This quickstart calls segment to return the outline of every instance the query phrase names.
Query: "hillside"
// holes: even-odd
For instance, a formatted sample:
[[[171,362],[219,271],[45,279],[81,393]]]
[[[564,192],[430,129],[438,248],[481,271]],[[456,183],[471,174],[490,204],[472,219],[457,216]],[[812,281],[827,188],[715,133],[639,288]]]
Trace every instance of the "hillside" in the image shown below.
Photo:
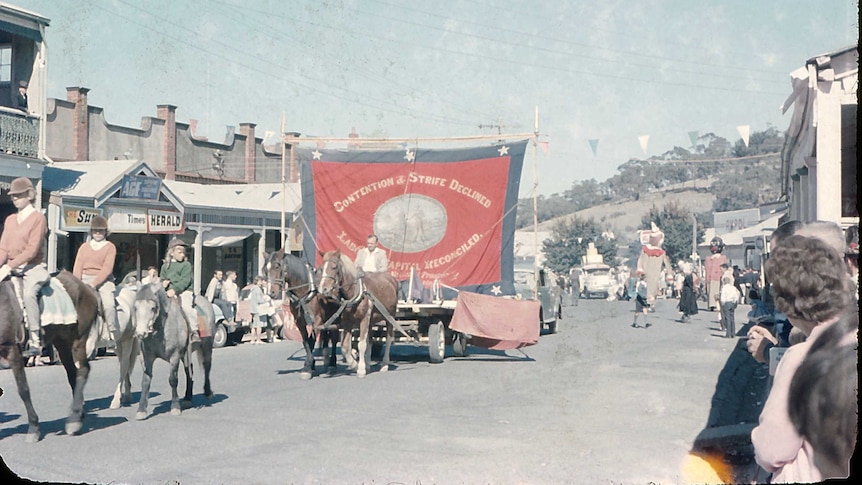
[[[697,190],[676,188],[657,191],[645,194],[635,201],[612,202],[595,206],[548,220],[538,224],[538,231],[552,231],[559,222],[578,217],[585,219],[593,219],[605,229],[612,231],[620,239],[626,240],[635,238],[637,229],[641,229],[641,219],[653,205],[660,208],[668,202],[675,202],[693,212],[700,213],[711,211],[716,197],[704,188],[708,185],[706,181],[701,181]],[[686,185],[692,187],[693,183],[689,181]]]

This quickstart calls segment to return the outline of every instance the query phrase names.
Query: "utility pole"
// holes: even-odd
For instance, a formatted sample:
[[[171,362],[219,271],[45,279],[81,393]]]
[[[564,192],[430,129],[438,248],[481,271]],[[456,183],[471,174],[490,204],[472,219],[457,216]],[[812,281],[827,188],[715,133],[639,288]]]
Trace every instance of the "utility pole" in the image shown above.
[[[498,135],[502,135],[502,130],[505,128],[510,128],[510,126],[501,124],[503,123],[502,117],[496,121],[498,123],[484,124],[479,124],[478,127],[480,129],[497,129]],[[503,139],[498,139],[498,143],[502,143]]]

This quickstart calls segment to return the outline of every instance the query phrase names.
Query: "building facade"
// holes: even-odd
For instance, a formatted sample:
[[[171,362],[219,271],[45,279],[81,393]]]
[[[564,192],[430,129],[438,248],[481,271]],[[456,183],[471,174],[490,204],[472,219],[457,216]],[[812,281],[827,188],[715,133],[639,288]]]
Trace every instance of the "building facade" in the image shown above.
[[[791,73],[793,92],[782,107],[785,112],[792,106],[793,113],[782,153],[783,192],[789,202],[789,218],[807,222],[817,220],[833,221],[846,227],[859,224],[857,188],[857,159],[856,136],[857,131],[858,45],[808,59],[804,66]]]

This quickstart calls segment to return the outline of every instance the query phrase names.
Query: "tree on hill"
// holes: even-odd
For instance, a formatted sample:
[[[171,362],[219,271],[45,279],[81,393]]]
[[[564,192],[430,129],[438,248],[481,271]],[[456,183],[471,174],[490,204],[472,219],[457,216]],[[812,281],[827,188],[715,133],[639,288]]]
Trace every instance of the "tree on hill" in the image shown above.
[[[590,242],[594,243],[598,251],[603,257],[606,264],[612,265],[616,263],[617,246],[615,240],[604,236],[601,226],[591,218],[586,220],[579,217],[575,217],[568,221],[564,221],[557,224],[553,231],[552,238],[543,243],[543,249],[546,259],[546,265],[556,272],[567,272],[570,268],[581,265],[581,257],[586,255],[588,246]]]
[[[660,209],[653,205],[642,219],[643,228],[648,228],[653,221],[665,234],[663,247],[673,265],[680,260],[688,260],[692,252],[692,214],[678,204],[670,202]],[[696,226],[696,242],[699,243],[703,240],[705,232],[703,225],[698,222]]]

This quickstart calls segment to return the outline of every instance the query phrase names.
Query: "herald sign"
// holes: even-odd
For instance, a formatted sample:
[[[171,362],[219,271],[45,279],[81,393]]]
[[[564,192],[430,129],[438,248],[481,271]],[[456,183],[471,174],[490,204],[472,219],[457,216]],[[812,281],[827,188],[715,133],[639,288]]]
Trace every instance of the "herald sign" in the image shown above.
[[[151,234],[182,234],[184,231],[184,214],[176,211],[169,211],[153,209],[147,209],[147,232]]]

